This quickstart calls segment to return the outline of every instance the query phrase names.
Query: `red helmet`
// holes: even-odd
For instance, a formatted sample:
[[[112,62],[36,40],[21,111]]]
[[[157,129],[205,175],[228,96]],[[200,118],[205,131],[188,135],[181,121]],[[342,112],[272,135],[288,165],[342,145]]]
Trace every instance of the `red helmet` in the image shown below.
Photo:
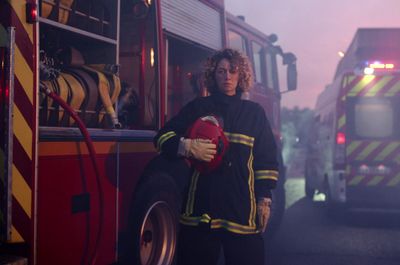
[[[209,162],[199,161],[195,159],[190,159],[191,164],[201,173],[208,173],[214,170],[221,164],[223,156],[228,148],[228,141],[220,125],[216,116],[211,115],[198,118],[188,130],[187,133],[187,137],[191,139],[208,139],[217,146],[217,152],[213,159]]]

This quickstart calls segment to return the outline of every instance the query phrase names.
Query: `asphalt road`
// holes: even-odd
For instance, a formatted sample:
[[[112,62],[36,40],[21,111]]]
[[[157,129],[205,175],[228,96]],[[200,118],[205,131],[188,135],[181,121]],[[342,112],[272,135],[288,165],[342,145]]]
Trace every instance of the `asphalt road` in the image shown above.
[[[307,200],[304,196],[304,180],[300,178],[288,179],[286,184],[287,196],[287,208],[282,225],[273,240],[269,241],[266,246],[267,258],[267,265],[400,265],[400,213],[357,211],[348,212],[341,216],[329,217],[323,202]]]

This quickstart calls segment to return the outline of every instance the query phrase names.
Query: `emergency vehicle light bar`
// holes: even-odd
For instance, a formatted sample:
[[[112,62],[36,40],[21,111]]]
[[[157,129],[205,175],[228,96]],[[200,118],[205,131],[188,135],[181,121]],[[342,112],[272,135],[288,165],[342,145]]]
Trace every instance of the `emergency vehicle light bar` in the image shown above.
[[[387,64],[375,62],[376,63],[369,64],[369,68],[376,69],[392,69],[394,68],[394,64]]]
[[[396,66],[392,63],[387,63],[375,62],[373,63],[366,63],[367,66],[365,67],[363,72],[364,72],[365,75],[373,75],[375,72],[375,70],[383,71],[386,70],[393,70],[395,67]]]

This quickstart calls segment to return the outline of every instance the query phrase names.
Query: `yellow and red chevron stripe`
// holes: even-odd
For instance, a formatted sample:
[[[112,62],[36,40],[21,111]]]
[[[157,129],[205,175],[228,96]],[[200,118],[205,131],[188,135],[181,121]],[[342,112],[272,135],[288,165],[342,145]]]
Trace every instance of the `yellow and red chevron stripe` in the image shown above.
[[[345,108],[345,104],[346,98],[351,97],[373,97],[377,96],[382,97],[391,97],[396,96],[400,94],[400,75],[391,75],[375,76],[371,75],[359,76],[349,75],[344,78],[342,84],[342,88],[340,94],[339,101],[337,102],[338,106],[337,127],[339,131],[345,130],[346,119]]]
[[[384,75],[380,76],[368,75],[363,76],[348,76],[343,84],[343,88],[341,92],[341,100],[345,100],[346,97],[371,97],[378,96],[391,97],[396,95],[400,93],[400,75]]]
[[[349,165],[347,169],[348,180],[347,184],[351,186],[362,185],[372,186],[381,185],[391,187],[398,185],[400,185],[400,141],[351,141],[347,144],[346,153],[347,161]],[[389,165],[390,169],[390,174],[360,174],[358,171],[359,166],[355,166],[360,164],[373,165],[377,165],[382,164]]]
[[[393,188],[400,185],[400,168],[397,166],[391,169],[396,173],[388,174],[389,175],[383,174],[359,174],[357,166],[349,166],[347,177],[347,186],[377,186],[389,188]]]
[[[4,28],[15,27],[14,64],[14,87],[12,88],[14,93],[12,129],[13,133],[12,189],[12,219],[11,242],[30,242],[33,235],[31,231],[33,230],[33,196],[35,171],[36,149],[36,88],[37,76],[36,71],[37,67],[36,62],[37,47],[36,42],[36,24],[30,24],[26,23],[26,1],[20,0],[7,0],[2,2],[0,10],[0,23]]]
[[[387,140],[377,141],[371,141],[351,140],[347,139],[346,148],[347,174],[347,185],[352,186],[358,186],[362,185],[369,186],[381,186],[392,187],[400,185],[400,141]],[[389,75],[375,76],[371,75],[361,76],[349,75],[344,78],[341,89],[339,99],[337,103],[338,111],[336,119],[337,125],[337,131],[346,132],[346,100],[351,97],[362,97],[366,98],[377,97],[392,97],[400,95],[400,75],[391,74]],[[391,165],[391,173],[386,175],[378,174],[359,174],[359,165],[363,163],[369,165],[377,165],[382,163]]]

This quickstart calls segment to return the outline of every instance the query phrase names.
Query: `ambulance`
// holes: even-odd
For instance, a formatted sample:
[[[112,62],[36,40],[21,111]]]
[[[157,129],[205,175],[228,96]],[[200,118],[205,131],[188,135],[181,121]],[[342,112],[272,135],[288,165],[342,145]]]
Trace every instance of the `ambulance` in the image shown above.
[[[310,135],[305,166],[305,189],[307,197],[312,197],[319,192],[325,194],[328,205],[335,206],[371,208],[395,208],[400,206],[400,73],[400,28],[360,28],[356,33],[344,56],[339,63],[333,81],[318,97],[316,105],[313,125],[310,129]]]

